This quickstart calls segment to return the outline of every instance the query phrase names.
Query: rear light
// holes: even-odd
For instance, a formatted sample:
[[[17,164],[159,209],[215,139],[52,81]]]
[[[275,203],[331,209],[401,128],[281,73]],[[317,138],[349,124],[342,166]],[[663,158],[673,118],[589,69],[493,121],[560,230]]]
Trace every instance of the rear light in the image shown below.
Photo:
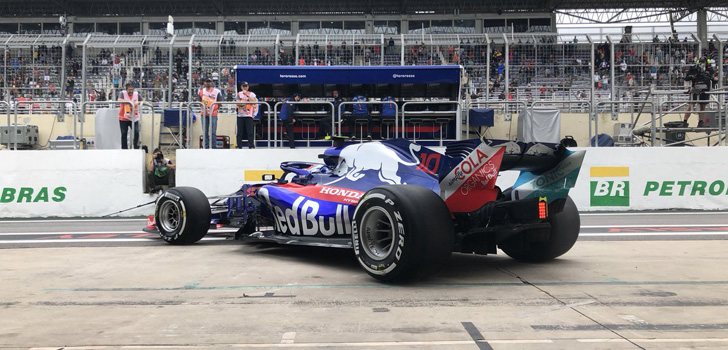
[[[548,208],[546,198],[540,198],[538,204],[538,218],[542,220],[547,219],[548,215]]]

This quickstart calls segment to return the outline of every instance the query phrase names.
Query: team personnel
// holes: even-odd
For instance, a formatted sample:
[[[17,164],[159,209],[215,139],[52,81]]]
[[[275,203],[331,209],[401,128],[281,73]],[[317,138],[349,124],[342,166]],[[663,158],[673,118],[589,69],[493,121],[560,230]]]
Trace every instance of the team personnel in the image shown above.
[[[139,104],[142,99],[134,88],[133,85],[128,83],[125,87],[126,89],[120,93],[119,101],[129,102],[121,104],[119,115],[119,121],[121,133],[121,149],[128,149],[128,131],[132,126],[132,119],[133,121],[133,149],[139,149],[139,120],[140,116],[139,109]],[[134,112],[133,117],[131,116],[132,112],[132,108]]]
[[[197,92],[204,107],[202,114],[203,138],[203,148],[210,148],[214,149],[216,146],[216,133],[218,118],[217,120],[219,105],[214,103],[222,100],[222,95],[220,90],[215,87],[212,79],[207,78],[204,83],[204,87]]]
[[[291,97],[286,99],[282,105],[279,114],[280,119],[284,125],[287,135],[288,144],[291,149],[295,148],[295,139],[294,130],[295,118],[295,114],[298,110],[298,104],[288,102],[297,102],[301,101],[301,95],[297,93]]]
[[[249,90],[249,86],[247,82],[241,82],[237,97],[238,102],[237,125],[237,129],[236,138],[237,148],[242,148],[244,134],[247,138],[248,148],[252,149],[255,148],[254,141],[254,136],[255,132],[254,125],[254,118],[258,112],[258,107],[256,94]]]

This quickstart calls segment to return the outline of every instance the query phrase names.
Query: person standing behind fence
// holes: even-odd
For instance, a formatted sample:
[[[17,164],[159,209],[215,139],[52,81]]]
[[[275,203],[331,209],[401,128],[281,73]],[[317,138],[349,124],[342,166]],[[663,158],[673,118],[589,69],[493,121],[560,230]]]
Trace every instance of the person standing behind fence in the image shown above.
[[[279,117],[283,124],[285,128],[287,136],[288,144],[291,149],[295,148],[295,133],[294,135],[295,114],[298,110],[298,105],[290,102],[297,102],[301,101],[301,95],[297,93],[291,97],[286,99],[282,105],[279,113]]]
[[[258,112],[259,106],[257,103],[257,99],[256,94],[249,90],[249,86],[247,82],[241,82],[238,94],[237,95],[238,105],[236,143],[238,148],[242,148],[244,134],[247,138],[248,146],[251,149],[255,148],[254,139],[255,130],[254,119]]]
[[[119,120],[121,135],[121,145],[122,149],[129,149],[127,139],[128,135],[128,131],[132,126],[132,118],[133,120],[133,148],[138,149],[139,147],[139,118],[140,114],[139,109],[139,104],[142,100],[138,93],[134,88],[132,84],[126,84],[126,89],[120,93],[119,101],[127,102],[120,105]],[[133,109],[133,118],[131,115]]]
[[[214,149],[216,146],[216,138],[217,120],[219,105],[215,103],[222,100],[221,91],[214,87],[212,79],[208,78],[204,82],[204,87],[199,90],[198,94],[204,107],[202,114],[203,138],[203,148],[210,148]]]

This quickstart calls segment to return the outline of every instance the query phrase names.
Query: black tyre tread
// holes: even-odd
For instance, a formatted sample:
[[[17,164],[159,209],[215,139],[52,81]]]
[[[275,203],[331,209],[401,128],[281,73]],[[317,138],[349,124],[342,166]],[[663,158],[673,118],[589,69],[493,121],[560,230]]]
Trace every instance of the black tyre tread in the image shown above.
[[[392,272],[384,276],[369,273],[372,277],[385,282],[399,282],[423,277],[433,272],[446,263],[452,252],[454,237],[454,229],[448,208],[439,196],[432,191],[423,187],[408,185],[386,185],[370,190],[387,192],[396,199],[395,205],[401,213],[403,222],[406,227],[408,242],[402,255],[401,264]]]
[[[171,244],[182,245],[196,243],[204,237],[209,229],[211,214],[211,210],[208,199],[199,189],[191,187],[173,187],[167,191],[178,196],[179,196],[185,205],[186,215],[186,223],[184,232],[175,240],[170,240],[164,239]],[[160,235],[164,234],[159,226]]]
[[[567,196],[562,211],[549,217],[552,225],[550,240],[545,242],[534,243],[525,247],[520,244],[512,244],[516,242],[508,242],[500,247],[508,256],[520,261],[536,263],[552,260],[564,254],[570,250],[577,241],[580,229],[580,219],[578,210],[575,204],[571,198]]]

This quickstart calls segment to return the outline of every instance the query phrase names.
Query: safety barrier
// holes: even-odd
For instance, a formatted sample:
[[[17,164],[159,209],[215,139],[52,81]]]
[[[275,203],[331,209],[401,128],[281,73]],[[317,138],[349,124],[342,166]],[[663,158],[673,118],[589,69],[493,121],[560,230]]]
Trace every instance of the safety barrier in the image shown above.
[[[671,209],[728,210],[728,163],[715,161],[728,158],[728,147],[638,148],[577,148],[587,151],[578,179],[570,194],[580,211],[659,210]],[[101,216],[154,200],[154,196],[143,194],[145,168],[143,151],[137,150],[90,150],[82,152],[70,150],[60,150],[53,152],[34,151],[12,152],[0,152],[0,162],[4,168],[0,175],[0,217],[57,217]],[[293,160],[315,161],[324,148],[298,149],[294,154],[287,149],[221,150],[213,152],[197,149],[177,150],[177,185],[199,187],[209,196],[231,193],[245,183],[261,183],[265,174],[281,175],[280,162]],[[497,185],[504,189],[513,185],[518,172],[506,171],[499,175]],[[151,206],[143,210],[125,213],[124,215],[143,215],[151,213]]]

